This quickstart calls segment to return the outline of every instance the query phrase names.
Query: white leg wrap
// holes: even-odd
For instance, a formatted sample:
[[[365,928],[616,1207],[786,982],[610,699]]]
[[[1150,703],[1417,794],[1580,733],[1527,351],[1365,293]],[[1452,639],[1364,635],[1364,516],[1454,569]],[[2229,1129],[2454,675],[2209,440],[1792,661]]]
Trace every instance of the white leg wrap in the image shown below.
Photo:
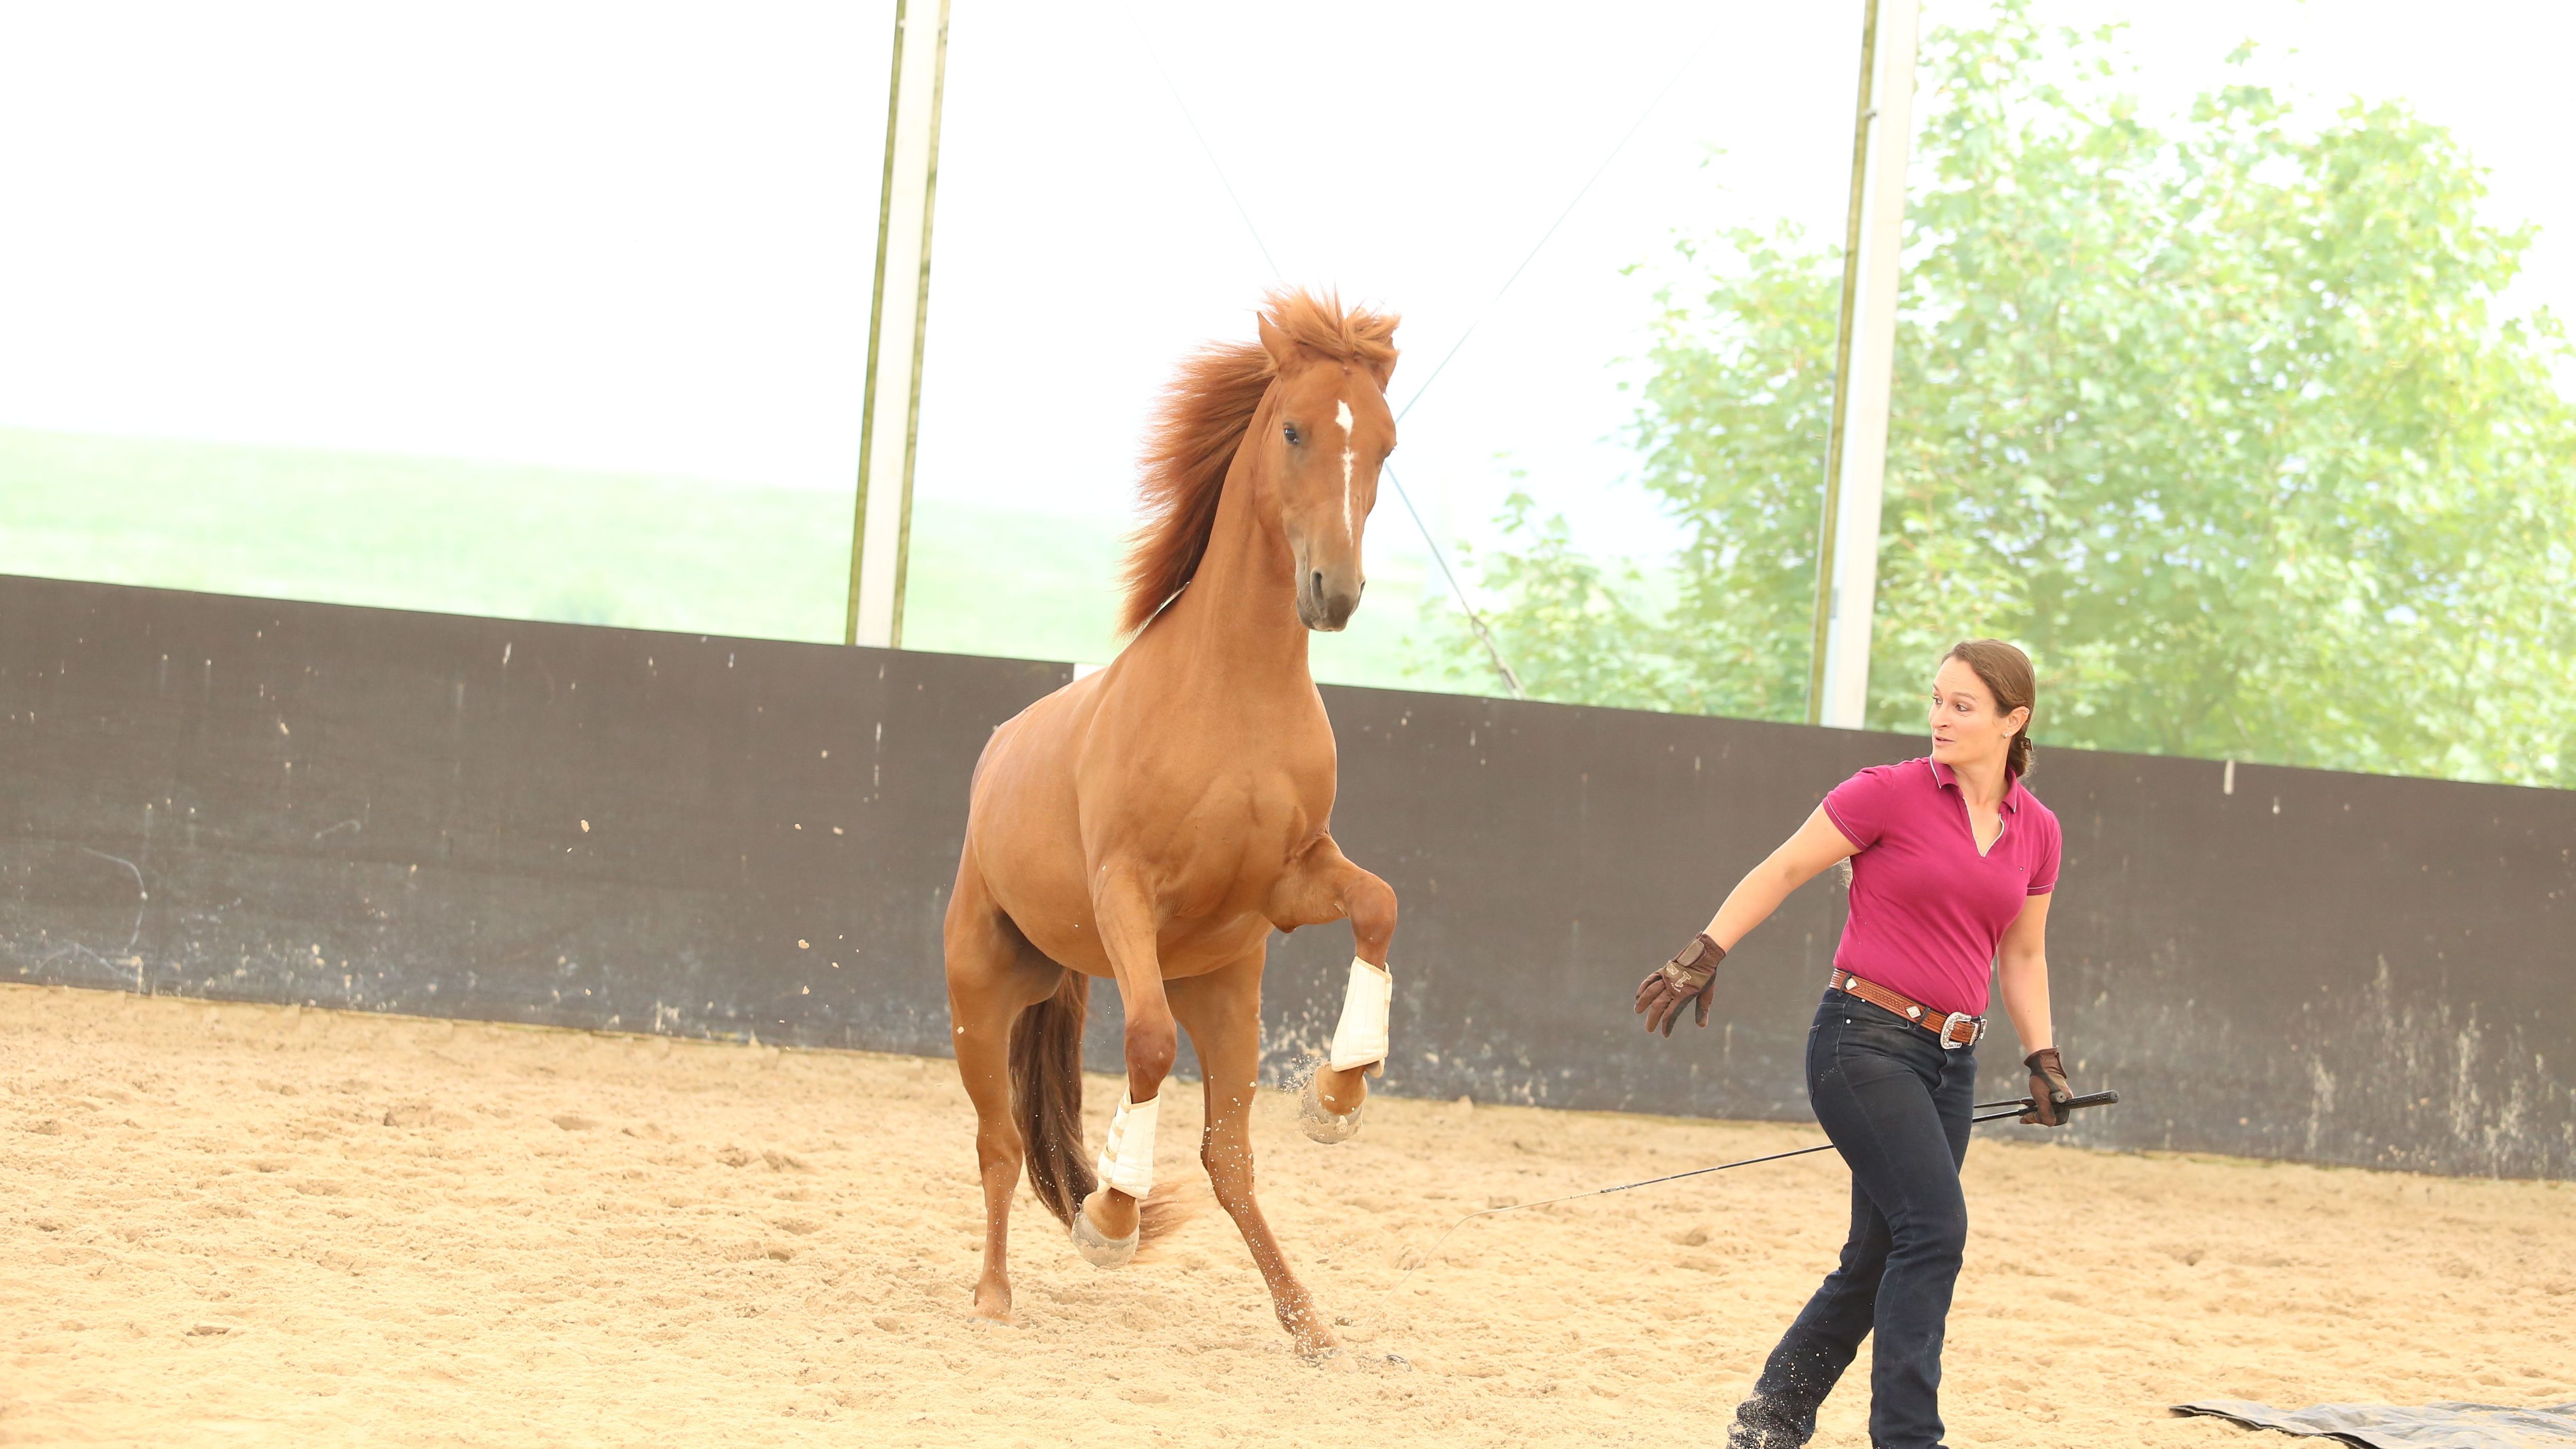
[[[1141,1201],[1152,1191],[1159,1097],[1138,1105],[1122,1094],[1122,1098],[1094,1167],[1103,1186],[1119,1190]]]
[[[1383,1062],[1387,1055],[1392,982],[1388,971],[1358,958],[1354,959],[1327,1065],[1336,1071]]]

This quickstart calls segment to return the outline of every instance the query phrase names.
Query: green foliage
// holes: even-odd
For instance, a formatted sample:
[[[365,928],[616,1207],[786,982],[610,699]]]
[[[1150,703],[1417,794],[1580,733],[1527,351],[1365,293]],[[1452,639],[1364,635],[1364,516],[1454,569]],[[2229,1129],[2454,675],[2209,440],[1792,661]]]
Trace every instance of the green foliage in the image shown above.
[[[0,429],[0,572],[399,608],[825,642],[841,638],[852,518],[848,493],[731,485],[704,479],[330,450]],[[1114,524],[927,500],[916,508],[906,643],[928,649],[1064,658],[1105,657],[1118,537]]]
[[[1530,538],[1527,552],[1495,554],[1482,571],[1485,584],[1513,599],[1506,650],[1525,686],[1537,697],[1620,707],[1725,712],[1707,705],[1693,681],[1674,662],[1678,641],[1647,597],[1648,585],[1633,564],[1612,574],[1577,550],[1562,515],[1541,524],[1528,518],[1534,500],[1517,490],[1508,497],[1502,519],[1508,532]],[[1483,649],[1473,644],[1474,654],[1457,660],[1453,673],[1462,678],[1493,679]],[[1446,610],[1446,599],[1427,601],[1426,612]]]
[[[72,434],[0,428],[0,572],[398,608],[824,642],[842,638],[851,518],[850,494],[518,464],[170,439]],[[920,496],[913,515],[904,644],[920,650],[1100,662],[1115,655],[1116,570],[1124,543],[1120,520]],[[1346,633],[1313,638],[1312,667],[1327,682],[1416,688],[1414,632],[1426,561],[1382,546],[1372,558],[1369,600]]]
[[[2045,36],[2010,2],[1984,26],[1933,35],[1909,229],[1873,643],[1872,723],[1912,729],[1928,663],[1957,638],[1991,634],[2023,643],[2041,669],[2040,742],[2529,783],[2576,784],[2576,414],[2551,381],[2571,353],[2555,318],[2503,316],[2497,303],[2531,237],[2479,223],[2480,175],[2448,133],[2396,103],[2354,104],[2309,134],[2269,90],[2245,84],[2207,95],[2168,133],[2148,127],[2114,88],[2111,34]],[[1644,480],[1684,530],[1675,606],[1652,616],[1522,508],[1506,520],[1531,546],[1486,560],[1500,637],[1546,696],[1775,718],[1802,718],[1839,259],[1787,233],[1727,236],[1701,296],[1665,299],[1636,430]]]

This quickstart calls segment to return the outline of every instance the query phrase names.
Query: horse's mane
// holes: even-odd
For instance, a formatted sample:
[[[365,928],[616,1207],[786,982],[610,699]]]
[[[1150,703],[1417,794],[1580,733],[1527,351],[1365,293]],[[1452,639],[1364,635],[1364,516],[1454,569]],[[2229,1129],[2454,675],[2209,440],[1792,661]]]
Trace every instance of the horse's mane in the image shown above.
[[[1277,369],[1261,343],[1213,343],[1185,360],[1157,407],[1146,441],[1139,490],[1143,520],[1131,541],[1119,627],[1121,635],[1139,630],[1189,583],[1202,559],[1214,525],[1225,477]],[[1262,315],[1293,341],[1327,357],[1384,371],[1394,363],[1396,318],[1360,307],[1345,311],[1335,296],[1281,288],[1266,297]]]

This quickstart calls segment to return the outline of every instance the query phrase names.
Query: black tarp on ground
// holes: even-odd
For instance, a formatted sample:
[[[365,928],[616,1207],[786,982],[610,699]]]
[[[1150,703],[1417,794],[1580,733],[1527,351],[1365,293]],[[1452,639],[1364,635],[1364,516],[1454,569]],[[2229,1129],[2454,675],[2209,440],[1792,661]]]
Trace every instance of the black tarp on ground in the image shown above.
[[[2175,1406],[2175,1414],[2220,1417],[2254,1429],[2270,1429],[2296,1435],[2329,1438],[2366,1449],[2558,1449],[2576,1445],[2576,1403],[2524,1408],[2448,1401],[2405,1407],[2369,1404],[2329,1404],[2287,1412],[2249,1401],[2206,1400]]]

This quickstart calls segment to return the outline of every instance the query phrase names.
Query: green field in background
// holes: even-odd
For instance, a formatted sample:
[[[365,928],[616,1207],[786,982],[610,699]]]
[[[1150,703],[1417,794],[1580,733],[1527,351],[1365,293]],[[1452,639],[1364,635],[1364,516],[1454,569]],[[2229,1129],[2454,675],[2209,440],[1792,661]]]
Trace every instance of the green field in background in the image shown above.
[[[754,637],[837,642],[842,633],[851,523],[850,495],[659,476],[324,450],[0,429],[0,572],[326,602]],[[924,496],[914,510],[904,645],[925,650],[1090,662],[1110,659],[1122,521],[1026,512]],[[1421,688],[1435,671],[1416,654],[1423,624],[1421,559],[1379,548],[1366,606],[1345,635],[1315,637],[1315,673],[1327,681]]]

